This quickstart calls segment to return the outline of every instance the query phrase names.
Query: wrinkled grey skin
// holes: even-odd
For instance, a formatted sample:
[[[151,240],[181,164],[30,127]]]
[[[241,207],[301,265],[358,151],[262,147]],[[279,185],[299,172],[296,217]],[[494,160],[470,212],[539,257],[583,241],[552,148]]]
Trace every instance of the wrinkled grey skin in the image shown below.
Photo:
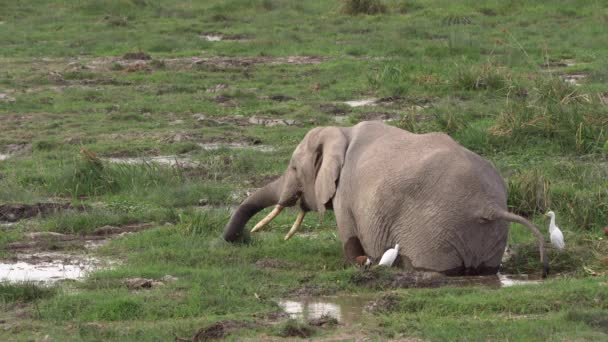
[[[438,271],[448,275],[496,274],[507,242],[508,221],[522,223],[538,237],[544,276],[549,269],[544,254],[543,236],[530,222],[507,211],[507,190],[503,179],[491,164],[442,133],[415,134],[377,122],[363,122],[352,127],[319,127],[311,130],[296,148],[286,171],[281,177],[258,191],[245,200],[234,213],[224,230],[224,240],[234,241],[239,238],[248,220],[263,208],[273,205],[294,206],[297,202],[303,210],[322,213],[327,209],[333,209],[336,217],[339,237],[342,242],[346,259],[351,262],[359,255],[367,255],[376,263],[387,249],[399,244],[400,265],[406,269]]]

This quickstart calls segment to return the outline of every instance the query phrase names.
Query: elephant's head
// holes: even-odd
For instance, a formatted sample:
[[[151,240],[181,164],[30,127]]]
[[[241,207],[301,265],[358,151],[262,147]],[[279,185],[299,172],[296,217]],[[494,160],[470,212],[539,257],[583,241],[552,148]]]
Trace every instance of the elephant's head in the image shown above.
[[[303,213],[307,211],[316,211],[323,213],[326,209],[331,207],[331,201],[335,193],[348,143],[347,135],[343,129],[335,127],[324,127],[311,130],[293,152],[289,165],[281,177],[260,189],[250,196],[237,208],[224,230],[224,239],[228,241],[235,241],[241,236],[245,225],[251,217],[265,208],[275,204],[275,209],[256,226],[255,230],[260,228],[277,216],[284,207],[294,206],[299,201],[301,212],[294,226],[295,230],[303,218]]]

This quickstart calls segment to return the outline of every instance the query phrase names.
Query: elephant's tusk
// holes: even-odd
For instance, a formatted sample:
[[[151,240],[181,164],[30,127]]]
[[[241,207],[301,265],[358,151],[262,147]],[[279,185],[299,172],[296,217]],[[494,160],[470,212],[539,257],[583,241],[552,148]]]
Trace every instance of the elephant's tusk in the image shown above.
[[[306,213],[302,210],[300,210],[296,219],[292,227],[288,233],[285,237],[284,240],[287,240],[291,238],[296,232],[300,227],[302,223]]]
[[[284,207],[281,205],[276,205],[274,209],[263,219],[255,225],[251,232],[255,232],[259,230],[269,223],[271,221],[282,211]]]

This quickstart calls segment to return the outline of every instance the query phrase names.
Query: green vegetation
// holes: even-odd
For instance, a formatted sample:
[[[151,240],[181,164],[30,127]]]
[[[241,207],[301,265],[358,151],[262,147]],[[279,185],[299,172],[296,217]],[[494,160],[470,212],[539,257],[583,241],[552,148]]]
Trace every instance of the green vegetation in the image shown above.
[[[29,283],[0,285],[0,340],[107,340],[165,340],[191,336],[205,326],[204,334],[238,340],[299,336],[383,339],[413,337],[431,340],[606,340],[608,240],[601,229],[608,225],[608,69],[608,4],[590,0],[468,2],[439,0],[329,1],[219,1],[86,0],[78,1],[0,1],[0,203],[69,202],[84,209],[60,211],[19,221],[16,225],[0,225],[0,257],[7,262],[20,252],[10,244],[27,240],[27,233],[45,231],[77,235],[92,235],[99,227],[152,223],[151,229],[120,237],[89,253],[117,261],[112,268],[93,272],[82,282],[64,281],[48,287]],[[310,128],[321,125],[349,125],[368,119],[391,119],[390,123],[416,133],[442,131],[494,163],[507,180],[510,210],[530,218],[546,233],[546,210],[554,210],[568,246],[563,252],[547,247],[553,274],[542,284],[499,289],[481,288],[395,289],[363,286],[366,274],[343,265],[341,247],[335,232],[335,220],[329,212],[321,224],[315,214],[307,215],[300,232],[287,242],[283,240],[297,213],[289,209],[261,233],[249,235],[246,244],[230,245],[219,237],[232,208],[245,198],[248,190],[262,186],[283,171],[295,146]],[[310,328],[308,324],[279,315],[278,298],[333,295],[365,295],[385,305],[365,313],[357,324]],[[502,265],[505,273],[537,274],[539,267],[534,239],[525,228],[513,224],[509,238],[509,259]],[[164,285],[130,290],[124,280],[138,277],[162,281]],[[374,105],[350,108],[344,101],[379,98]],[[387,281],[393,274],[388,270],[381,278]],[[178,279],[164,282],[166,274]]]

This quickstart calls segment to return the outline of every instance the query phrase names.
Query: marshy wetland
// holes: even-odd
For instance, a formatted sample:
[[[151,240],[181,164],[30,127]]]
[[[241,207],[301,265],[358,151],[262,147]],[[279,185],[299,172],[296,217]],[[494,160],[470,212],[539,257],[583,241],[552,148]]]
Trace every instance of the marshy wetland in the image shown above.
[[[311,0],[219,1],[87,0],[77,1],[0,1],[0,340],[78,341],[83,340],[151,341],[228,339],[257,341],[308,338],[327,341],[562,340],[606,341],[608,332],[608,194],[608,4],[592,0],[466,2],[441,0],[329,1]],[[307,215],[299,232],[287,242],[283,240],[298,212],[288,208],[264,230],[247,236],[245,244],[227,244],[220,235],[236,204],[283,172],[296,145],[313,126],[348,126],[367,120],[377,120],[417,133],[441,131],[493,163],[508,183],[510,210],[531,220],[546,234],[549,221],[543,214],[552,209],[567,242],[564,251],[546,247],[552,272],[542,281],[535,238],[523,227],[513,224],[499,276],[446,278],[428,273],[411,274],[397,269],[361,269],[344,264],[334,216],[329,211],[321,222],[315,213]],[[249,227],[270,211],[265,210],[252,219]]]

